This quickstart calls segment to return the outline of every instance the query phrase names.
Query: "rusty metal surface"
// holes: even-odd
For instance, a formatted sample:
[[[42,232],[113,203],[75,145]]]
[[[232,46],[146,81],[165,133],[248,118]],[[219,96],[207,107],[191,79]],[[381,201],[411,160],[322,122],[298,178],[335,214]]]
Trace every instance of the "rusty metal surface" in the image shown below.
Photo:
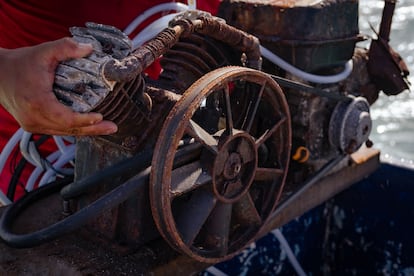
[[[372,127],[372,123],[369,108],[369,104],[365,98],[361,97],[355,97],[351,102],[341,102],[337,104],[331,116],[329,127],[329,140],[332,145],[344,153],[351,154],[356,151],[368,140]]]
[[[127,56],[118,54],[117,48],[124,48],[121,31],[109,26],[88,24],[86,28],[72,28],[72,33],[78,41],[92,37],[97,55],[107,54],[107,57],[99,60],[92,55],[93,61],[98,64],[99,73],[94,72],[98,80],[102,80],[106,93],[98,94],[99,99],[93,99],[92,103],[88,102],[92,109],[103,114],[105,119],[111,120],[118,124],[119,130],[117,134],[97,139],[81,138],[77,146],[78,156],[76,174],[78,180],[97,170],[103,169],[114,163],[140,151],[144,148],[151,148],[159,135],[161,127],[171,108],[180,98],[180,94],[205,73],[231,62],[223,58],[228,56],[222,44],[228,44],[234,51],[239,51],[239,60],[242,52],[246,55],[245,63],[249,66],[260,68],[261,62],[258,40],[254,37],[225,24],[224,21],[202,12],[187,12],[175,18],[167,28],[143,46]],[[94,235],[101,237],[101,242],[107,243],[110,247],[121,247],[126,244],[125,250],[134,248],[157,235],[157,231],[147,231],[153,223],[148,211],[147,191],[143,190],[136,197],[132,197],[120,206],[100,215],[87,225],[92,239]],[[127,176],[120,176],[98,184],[95,189],[74,199],[79,211],[124,182]],[[148,79],[142,74],[143,70],[165,53],[166,58],[161,63],[167,69],[161,76],[159,82]],[[185,76],[190,72],[196,72],[189,78],[175,78],[177,82],[163,82],[162,79],[175,77],[167,74],[172,71],[181,71]],[[77,90],[68,84],[64,88],[73,93],[75,103],[82,91]],[[183,59],[183,54],[189,62],[177,64],[177,55]],[[200,43],[208,47],[195,50]],[[64,93],[66,102],[70,102],[69,95]],[[188,57],[188,49],[195,52]],[[87,102],[91,97],[81,99]],[[197,57],[197,61],[190,58]],[[82,65],[77,69],[81,71]],[[103,71],[103,76],[98,75]],[[77,79],[82,83],[83,79]]]
[[[181,33],[185,30],[178,26],[177,27],[165,29],[154,38],[144,45],[135,50],[132,55],[128,56],[121,60],[113,60],[104,64],[103,72],[106,79],[113,81],[120,82],[128,81],[140,74],[151,64],[177,42]]]
[[[228,25],[221,19],[214,17],[207,13],[192,11],[188,11],[178,15],[170,23],[170,27],[166,28],[155,37],[142,46],[138,48],[130,55],[118,61],[116,60],[109,61],[104,64],[103,70],[105,78],[111,81],[122,82],[128,81],[138,75],[158,58],[174,45],[176,44],[181,36],[186,37],[195,32],[210,36],[216,39],[228,44],[238,50],[244,51],[248,58],[249,63],[249,67],[260,69],[261,63],[261,58],[259,46],[259,42],[256,37]]]
[[[245,61],[247,66],[260,69],[261,65],[261,57],[257,38],[226,24],[223,20],[203,12],[189,11],[179,15],[170,22],[170,27],[165,29],[152,39],[131,53],[130,42],[122,32],[113,27],[98,24],[88,23],[86,28],[82,27],[75,27],[71,29],[74,38],[79,41],[92,43],[94,47],[94,53],[86,58],[62,63],[59,67],[55,82],[55,93],[61,101],[71,106],[74,110],[84,112],[95,111],[103,114],[104,118],[115,122],[118,126],[118,133],[109,137],[111,141],[129,147],[134,150],[140,149],[145,143],[144,139],[156,139],[160,125],[156,122],[162,122],[167,114],[172,102],[171,92],[180,94],[202,75],[220,66],[231,64],[226,57],[228,52],[224,52],[224,47],[216,46],[216,42],[231,48],[233,52],[239,51],[238,61],[243,53],[247,57]],[[167,57],[161,61],[166,70],[162,74],[158,83],[146,84],[143,71],[164,53]],[[151,90],[151,86],[164,89],[166,96],[159,96],[160,90],[154,95],[149,94],[147,90]],[[202,44],[209,46],[200,50],[196,34],[202,35]],[[160,99],[166,100],[161,104]],[[176,81],[170,83],[171,78]],[[178,44],[182,37],[183,41]],[[177,44],[175,48],[168,51]],[[159,99],[156,103],[152,101]]]
[[[149,84],[145,84],[145,92],[137,95],[142,99],[151,105],[151,107],[146,114],[142,111],[145,105],[141,105],[135,100],[131,101],[130,96],[134,94],[134,90],[126,90],[125,84],[120,87],[122,91],[118,92],[118,96],[121,101],[120,106],[113,110],[115,116],[120,115],[127,116],[118,118],[124,118],[124,121],[118,125],[119,131],[113,135],[105,137],[105,139],[121,146],[133,152],[138,152],[144,148],[150,147],[154,144],[160,130],[163,122],[172,106],[178,101],[180,95],[168,90]],[[107,106],[102,108],[104,115],[108,109],[112,110],[112,104],[104,104]],[[113,95],[116,96],[115,92]]]
[[[335,1],[331,0],[316,1],[287,1],[287,7],[285,1],[261,1],[239,0],[224,0],[219,7],[218,15],[226,20],[228,24],[245,31],[257,37],[261,43],[265,47],[298,68],[310,72],[341,65],[352,58],[355,43],[360,40],[358,24],[358,2],[354,0]],[[271,73],[276,69],[269,66],[265,70]],[[290,2],[295,2],[294,5],[289,5]]]
[[[254,4],[265,4],[278,6],[284,8],[288,8],[304,6],[311,6],[319,4],[324,0],[264,0],[266,1],[260,0],[248,0],[244,2],[246,2]]]
[[[225,19],[227,23],[237,28],[245,31],[256,36],[262,41],[267,36],[267,41],[274,40],[291,40],[320,41],[328,39],[353,37],[358,34],[358,3],[354,0],[325,0],[317,1],[319,5],[311,5],[312,1],[306,6],[296,5],[287,8],[280,1],[260,1],[238,0],[224,0],[220,6],[219,16]]]
[[[217,68],[232,64],[239,65],[240,56],[222,42],[200,34],[192,34],[187,37],[182,38],[169,50],[165,53],[160,61],[163,70],[157,80],[157,85],[167,89],[173,89],[176,93],[181,94],[197,80],[205,74]]]
[[[290,117],[288,107],[281,89],[271,78],[262,72],[239,67],[225,67],[211,72],[195,83],[174,106],[163,127],[154,151],[150,188],[151,205],[155,221],[160,232],[171,246],[199,261],[206,262],[216,262],[228,259],[253,240],[266,219],[273,209],[281,193],[286,175],[290,152]],[[180,141],[191,138],[204,147],[198,162],[186,164],[175,170],[173,168],[173,160]],[[210,110],[216,110],[216,116],[210,115],[209,124],[202,117]]]
[[[376,85],[377,89],[384,91],[388,95],[396,95],[408,89],[410,84],[408,80],[409,71],[407,65],[399,54],[390,47],[389,42],[389,38],[391,29],[391,25],[395,7],[397,1],[390,0],[386,0],[382,16],[378,38],[372,41],[370,47],[369,51],[368,70]]]
[[[86,227],[89,231],[84,231],[84,234],[91,239],[98,239],[100,243],[121,251],[128,251],[133,248],[157,237],[158,235],[154,224],[151,218],[151,213],[148,195],[149,193],[147,185],[143,185],[138,192],[130,196],[125,202],[114,208],[96,216],[95,219],[90,221]],[[83,137],[79,139],[77,146],[77,157],[83,161],[77,162],[75,174],[77,179],[81,179],[86,177],[97,171],[102,170],[134,154],[130,149],[122,147],[115,143],[110,142],[105,139],[90,137]],[[80,210],[123,183],[131,177],[139,172],[133,168],[127,173],[110,178],[95,184],[95,187],[83,193],[72,200],[72,204],[73,211]]]
[[[330,172],[319,180],[303,187],[293,198],[288,199],[280,205],[280,208],[275,210],[265,227],[263,228],[262,233],[264,235],[270,231],[283,225],[292,219],[301,215],[342,191],[371,174],[380,166],[379,150],[371,148],[362,148],[349,157],[344,159],[345,163],[338,163],[338,168],[331,168]]]

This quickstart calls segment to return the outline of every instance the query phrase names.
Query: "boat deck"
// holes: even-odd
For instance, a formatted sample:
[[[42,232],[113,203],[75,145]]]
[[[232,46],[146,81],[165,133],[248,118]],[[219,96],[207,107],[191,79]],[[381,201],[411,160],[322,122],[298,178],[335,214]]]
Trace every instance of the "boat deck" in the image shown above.
[[[140,248],[132,254],[119,254],[105,248],[97,241],[85,240],[81,238],[83,229],[43,245],[27,249],[17,249],[8,247],[5,243],[0,243],[0,275],[138,275],[142,274],[161,275],[169,275],[173,272],[178,275],[189,275],[203,270],[211,264],[199,263],[186,256],[177,254],[160,238]],[[364,148],[354,154],[345,162],[349,163],[340,169],[328,174],[319,181],[306,185],[293,197],[280,204],[284,207],[276,210],[264,228],[262,236],[274,229],[285,224],[324,202],[335,195],[368,176],[378,168],[380,164],[378,150]],[[32,207],[23,213],[16,223],[16,229],[24,229],[24,231],[30,231],[47,224],[38,214],[54,212],[48,219],[53,218],[57,219],[60,215],[60,199],[56,196],[51,196],[37,206]],[[0,213],[5,209],[1,207]]]

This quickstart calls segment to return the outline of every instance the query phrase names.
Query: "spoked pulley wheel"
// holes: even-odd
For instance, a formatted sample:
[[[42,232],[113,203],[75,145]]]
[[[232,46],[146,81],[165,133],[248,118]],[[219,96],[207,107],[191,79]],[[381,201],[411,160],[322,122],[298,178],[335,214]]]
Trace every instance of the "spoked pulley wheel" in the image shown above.
[[[290,116],[286,100],[278,84],[263,72],[242,67],[231,66],[214,70],[202,77],[187,90],[173,108],[164,124],[155,147],[150,182],[150,195],[153,217],[161,234],[173,248],[199,261],[213,263],[222,261],[232,257],[255,239],[277,203],[283,188],[290,156],[291,142]]]

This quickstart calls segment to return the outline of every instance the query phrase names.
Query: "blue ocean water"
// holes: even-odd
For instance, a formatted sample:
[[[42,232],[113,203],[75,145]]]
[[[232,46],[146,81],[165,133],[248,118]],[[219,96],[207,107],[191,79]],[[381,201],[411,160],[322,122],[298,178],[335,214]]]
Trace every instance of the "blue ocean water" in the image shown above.
[[[399,95],[390,97],[383,94],[378,99],[371,108],[371,113],[373,120],[373,127],[371,138],[373,140],[375,147],[381,150],[381,157],[383,161],[405,165],[414,166],[414,94],[407,90]],[[414,0],[398,0],[393,19],[390,41],[390,45],[403,57],[411,72],[409,79],[412,84],[414,84],[414,30]],[[378,30],[384,4],[384,0],[360,0],[360,14],[359,23],[361,33],[372,35],[374,34],[370,27],[370,24]]]

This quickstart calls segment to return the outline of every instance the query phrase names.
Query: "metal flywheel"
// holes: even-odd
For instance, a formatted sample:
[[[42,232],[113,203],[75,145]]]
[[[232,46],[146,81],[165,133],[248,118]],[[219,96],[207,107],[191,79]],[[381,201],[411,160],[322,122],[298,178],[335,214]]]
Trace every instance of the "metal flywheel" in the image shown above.
[[[154,219],[161,234],[173,248],[199,261],[213,263],[222,261],[232,257],[257,238],[258,233],[277,204],[283,188],[289,163],[291,144],[291,127],[289,109],[282,90],[276,82],[263,72],[243,67],[231,66],[217,69],[206,74],[192,85],[175,105],[166,120],[157,141],[152,162],[150,185],[151,206]]]

